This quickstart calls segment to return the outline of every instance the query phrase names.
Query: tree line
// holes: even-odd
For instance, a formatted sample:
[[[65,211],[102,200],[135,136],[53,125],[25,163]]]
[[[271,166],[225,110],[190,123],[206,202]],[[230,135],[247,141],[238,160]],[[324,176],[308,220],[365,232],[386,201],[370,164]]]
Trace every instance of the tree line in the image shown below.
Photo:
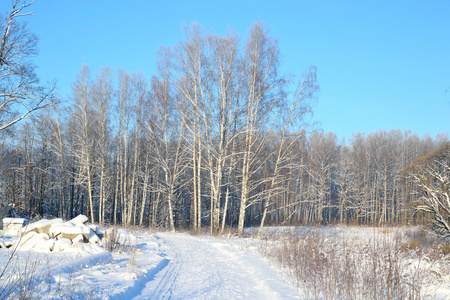
[[[10,64],[0,65],[8,81],[2,80],[3,99],[18,100],[5,91],[14,91],[13,83],[22,83],[25,74],[31,83],[22,89],[37,95],[36,117],[1,130],[2,142],[0,149],[0,203],[15,205],[17,211],[28,216],[56,216],[69,219],[81,213],[86,214],[91,222],[186,229],[199,232],[204,228],[217,235],[232,226],[241,235],[244,226],[262,226],[266,224],[327,224],[332,223],[387,224],[404,224],[421,220],[412,207],[418,196],[412,192],[419,183],[404,175],[403,170],[416,158],[437,149],[447,141],[447,135],[432,138],[394,130],[389,132],[380,131],[366,135],[357,132],[348,143],[338,142],[335,134],[312,130],[308,121],[319,90],[314,66],[309,67],[298,79],[280,73],[280,52],[277,41],[260,22],[251,27],[245,41],[231,30],[226,37],[203,32],[201,25],[186,26],[184,39],[174,46],[161,48],[158,54],[158,73],[147,80],[144,74],[102,68],[94,77],[88,67],[83,65],[72,85],[71,95],[65,102],[56,104],[53,88],[45,89],[37,86],[32,64],[9,78]],[[0,113],[14,121],[21,116],[3,108]]]
[[[216,152],[207,154],[206,145],[220,150],[219,144],[205,145],[202,136],[200,157],[193,157],[193,147],[187,126],[161,120],[151,129],[147,128],[150,124],[136,122],[139,114],[146,110],[121,106],[123,116],[116,125],[105,117],[102,128],[102,114],[93,111],[86,113],[76,107],[66,123],[60,120],[58,114],[44,116],[32,123],[22,124],[12,140],[2,145],[1,184],[1,203],[13,203],[18,211],[29,216],[57,216],[69,219],[81,213],[88,215],[93,222],[116,224],[132,224],[156,227],[177,228],[218,228],[219,232],[229,226],[238,227],[242,198],[242,181],[245,138],[239,138],[227,149],[223,166],[209,166],[218,163]],[[355,134],[348,144],[337,143],[336,134],[317,131],[289,138],[283,143],[281,130],[273,130],[267,132],[255,163],[252,167],[248,184],[251,188],[245,208],[244,225],[258,226],[262,224],[325,224],[332,223],[382,225],[391,224],[414,224],[422,220],[415,212],[415,205],[420,196],[415,193],[417,182],[404,175],[404,169],[417,158],[437,149],[446,142],[446,137],[433,139],[395,130],[390,132],[380,131],[365,136],[361,133]],[[218,191],[214,190],[217,171],[222,168],[221,181]],[[199,159],[199,177],[194,182],[194,159]],[[159,111],[152,117],[171,118]],[[200,200],[194,198],[196,188],[201,189]],[[86,123],[87,114],[94,119]],[[213,197],[217,191],[217,208]],[[85,129],[86,124],[93,126]]]

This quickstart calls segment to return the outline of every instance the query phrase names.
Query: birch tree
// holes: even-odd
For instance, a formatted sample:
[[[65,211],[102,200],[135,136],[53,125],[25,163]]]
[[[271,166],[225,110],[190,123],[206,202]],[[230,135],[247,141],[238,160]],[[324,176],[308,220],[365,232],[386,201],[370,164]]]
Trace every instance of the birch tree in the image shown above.
[[[30,117],[40,110],[54,104],[56,101],[54,93],[55,85],[53,84],[48,87],[44,87],[39,84],[39,80],[35,72],[36,65],[33,62],[33,57],[37,55],[37,51],[38,37],[28,30],[26,23],[18,22],[22,18],[33,14],[26,11],[35,1],[27,2],[29,1],[13,0],[10,12],[5,16],[0,18],[0,33],[1,37],[0,54],[0,131],[4,130],[22,120]]]
[[[52,133],[52,137],[50,146],[53,153],[54,159],[52,166],[54,177],[54,188],[59,190],[60,204],[59,211],[63,218],[68,219],[72,218],[69,212],[69,199],[68,195],[69,187],[69,168],[70,156],[68,151],[68,147],[64,132],[65,128],[63,126],[60,113],[57,110],[54,117],[48,116],[47,122]]]
[[[351,217],[354,206],[352,199],[353,199],[352,195],[354,195],[354,170],[350,154],[351,149],[345,145],[340,145],[339,152],[337,164],[336,181],[338,192],[339,205],[338,208],[339,220],[341,223],[348,224],[349,218]]]
[[[134,174],[130,168],[131,161],[130,160],[130,150],[129,146],[130,138],[130,129],[132,126],[132,111],[135,91],[134,88],[133,76],[124,70],[119,70],[118,107],[119,121],[117,139],[118,139],[116,157],[116,181],[115,206],[116,212],[119,212],[121,223],[129,225],[131,221],[131,213],[133,206],[133,196],[131,193],[131,187]]]
[[[87,202],[86,209],[86,214],[90,217],[90,222],[94,222],[94,199],[93,195],[94,187],[94,167],[96,140],[94,136],[93,110],[90,97],[91,80],[89,68],[85,65],[83,65],[75,82],[72,87],[73,99],[75,106],[75,110],[73,116],[77,134],[75,136],[78,151],[74,153],[79,165],[79,172],[77,176],[77,183],[84,187]]]
[[[243,137],[241,185],[240,207],[239,209],[238,234],[242,234],[246,212],[246,208],[255,201],[259,200],[258,195],[254,193],[261,182],[253,181],[254,176],[258,169],[257,162],[261,149],[265,142],[265,137],[263,134],[271,125],[273,121],[273,117],[277,115],[275,109],[280,105],[283,100],[283,84],[286,82],[277,74],[279,61],[279,52],[277,39],[271,38],[261,22],[251,26],[250,33],[246,46],[246,50],[244,60],[244,83],[246,91],[245,98],[245,108],[243,133]]]
[[[171,80],[180,96],[191,105],[186,106],[190,111],[180,111],[185,119],[185,122],[190,138],[186,140],[189,142],[191,148],[193,181],[193,192],[191,204],[191,226],[193,231],[199,233],[201,229],[202,221],[202,178],[203,150],[202,114],[201,110],[206,97],[203,82],[205,75],[205,51],[207,44],[207,40],[200,25],[195,24],[185,28],[185,39],[179,43],[171,54],[172,64],[170,70]]]
[[[370,198],[369,194],[370,190],[368,187],[370,168],[370,153],[366,149],[366,145],[364,142],[364,136],[360,133],[355,133],[351,141],[351,158],[354,165],[354,170],[355,174],[353,183],[354,185],[354,191],[355,213],[353,217],[355,221],[360,222],[366,221],[370,210],[368,202]]]
[[[90,92],[95,111],[96,111],[96,118],[93,129],[96,133],[97,140],[95,150],[98,154],[98,164],[96,165],[97,173],[99,173],[99,189],[98,220],[100,224],[104,224],[105,220],[106,200],[109,194],[107,185],[110,181],[108,177],[107,166],[108,153],[110,129],[110,116],[114,90],[112,83],[112,71],[107,68],[102,68],[95,82],[94,82]]]
[[[140,151],[139,142],[141,134],[141,128],[140,111],[147,96],[147,84],[145,78],[142,73],[137,73],[132,76],[132,84],[130,97],[132,100],[130,107],[132,111],[133,124],[134,126],[132,134],[131,132],[132,142],[130,152],[129,186],[127,200],[129,207],[127,210],[126,224],[136,224],[136,209],[138,198],[138,182],[139,178],[138,174],[139,166],[139,159]]]
[[[261,234],[267,214],[268,208],[274,204],[272,197],[280,193],[287,192],[282,187],[282,182],[285,180],[283,174],[289,173],[291,169],[298,166],[291,165],[299,153],[295,153],[298,140],[304,137],[305,132],[298,128],[304,125],[307,114],[311,113],[311,102],[315,100],[318,92],[318,85],[316,79],[316,67],[310,67],[301,80],[298,85],[296,94],[285,118],[283,128],[281,132],[280,142],[274,154],[274,166],[268,186],[268,194],[267,199],[264,203],[263,208],[263,212],[260,225],[259,234]],[[294,205],[297,201],[292,201],[289,206]]]
[[[312,198],[316,200],[316,209],[315,218],[320,223],[328,222],[330,219],[330,212],[334,206],[331,200],[332,181],[332,177],[335,171],[337,155],[336,140],[336,136],[332,133],[325,134],[322,132],[313,132],[309,138],[310,147],[309,172],[312,180],[313,190]]]
[[[223,178],[226,171],[226,162],[229,157],[236,154],[228,151],[237,136],[233,128],[240,114],[240,95],[242,94],[241,75],[241,58],[239,54],[239,38],[232,33],[227,37],[219,37],[215,35],[210,35],[208,44],[210,56],[208,56],[209,63],[207,64],[208,72],[208,76],[206,79],[206,90],[208,102],[203,111],[203,123],[205,126],[206,160],[206,164],[209,175],[209,179],[211,203],[211,232],[218,235],[220,224],[220,203],[222,192],[222,188],[224,185]],[[226,214],[226,208],[222,213]],[[222,216],[223,220],[226,215]]]
[[[152,159],[161,171],[162,175],[156,174],[158,180],[153,188],[164,195],[164,199],[167,207],[170,230],[175,232],[174,213],[174,203],[176,199],[177,190],[180,186],[181,177],[184,172],[184,168],[182,166],[186,164],[186,156],[187,152],[183,148],[183,141],[185,126],[182,119],[174,108],[173,96],[171,93],[169,82],[167,78],[158,79],[154,77],[151,84],[154,115],[152,119],[148,121],[147,128],[153,139],[152,152]]]

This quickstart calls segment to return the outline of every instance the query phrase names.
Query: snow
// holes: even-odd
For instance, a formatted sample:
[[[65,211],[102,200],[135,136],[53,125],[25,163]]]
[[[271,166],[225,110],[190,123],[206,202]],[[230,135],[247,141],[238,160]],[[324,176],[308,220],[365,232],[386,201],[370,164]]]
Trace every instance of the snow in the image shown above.
[[[299,292],[283,280],[279,272],[260,256],[246,250],[240,243],[230,242],[230,240],[207,237],[199,237],[178,233],[151,233],[143,231],[134,239],[135,246],[128,246],[121,251],[113,252],[106,251],[99,245],[76,242],[71,245],[71,241],[67,239],[60,239],[55,242],[54,251],[23,250],[16,252],[12,264],[25,265],[31,261],[38,261],[38,278],[46,278],[35,283],[34,293],[57,299],[63,299],[67,296],[63,291],[79,296],[87,293],[97,299],[240,299],[299,299]],[[0,264],[4,266],[11,253],[10,249],[0,249]],[[43,234],[31,232],[29,238],[48,242]],[[129,245],[132,235],[125,237],[127,230],[119,230],[121,236]],[[65,251],[59,253],[59,250],[65,247]],[[84,283],[79,286],[80,279]],[[49,295],[48,290],[54,293]]]
[[[23,225],[25,223],[25,219],[23,218],[3,218],[3,234],[4,236],[15,237],[20,236],[22,231]]]
[[[69,239],[65,238],[61,238],[57,240],[54,245],[54,249],[53,251],[57,252],[61,252],[67,249],[72,246],[72,241]]]
[[[164,260],[160,267],[165,266],[156,274],[154,279],[149,281],[134,299],[148,299],[153,297],[159,299],[264,299],[299,299],[298,291],[281,280],[278,272],[270,266],[268,262],[256,255],[247,252],[226,240],[215,239],[207,237],[195,237],[184,234],[160,233],[155,235],[159,250]]]
[[[41,251],[42,249],[42,245],[43,245],[45,241],[49,240],[49,238],[48,234],[42,233],[37,233],[33,231],[32,231],[23,236],[23,237],[19,242],[20,247],[18,248],[22,251],[26,251],[31,250],[37,247],[35,250],[37,251]]]
[[[117,228],[108,228],[104,233],[105,239],[109,239],[109,240],[113,239],[117,241],[119,244],[128,246],[132,246],[136,245],[136,238],[127,231],[128,230]]]
[[[43,295],[47,298],[57,299],[76,298],[113,299],[301,299],[301,293],[278,267],[261,256],[258,248],[264,241],[251,238],[195,236],[183,233],[153,232],[142,230],[132,233],[123,229],[106,229],[104,238],[116,234],[115,238],[123,243],[122,248],[111,253],[97,243],[83,243],[80,237],[72,240],[61,238],[56,240],[43,233],[30,232],[17,242],[22,243],[28,240],[13,257],[8,271],[25,269],[24,266],[35,265],[36,276],[30,276],[35,298]],[[332,230],[324,229],[330,236],[341,235],[360,238],[361,244],[371,237],[370,229],[349,228],[336,228]],[[439,284],[430,283],[427,288],[434,291],[434,299],[450,299],[450,274],[443,274],[444,281]],[[15,246],[8,248],[0,248],[0,265],[4,267]],[[275,233],[287,230],[293,232],[306,232],[308,228],[273,228],[267,229]],[[0,299],[1,288],[5,286],[9,273],[0,279]],[[11,239],[0,239],[3,244],[11,244]],[[36,242],[34,247],[29,246]],[[52,244],[54,249],[50,251]]]
[[[50,228],[50,226],[57,224],[63,223],[63,220],[60,218],[51,220],[43,219],[36,222],[29,224],[25,227],[22,230],[23,233],[26,233],[32,231],[37,231],[39,227],[40,228],[46,228],[46,227]]]
[[[25,220],[24,218],[3,218],[3,223],[5,227],[5,224],[22,224],[26,221]]]
[[[69,222],[75,224],[81,224],[81,225],[87,222],[88,221],[88,217],[84,215],[78,215],[78,216],[70,220]]]
[[[91,231],[91,229],[87,226],[83,224],[76,224],[69,222],[65,222],[67,223],[60,224],[56,224],[51,226],[49,232],[50,234],[54,235],[54,236],[62,233],[72,235],[79,235],[77,234],[89,235]]]
[[[78,242],[83,242],[84,240],[84,236],[81,234],[78,235],[74,238],[72,240],[73,243]]]

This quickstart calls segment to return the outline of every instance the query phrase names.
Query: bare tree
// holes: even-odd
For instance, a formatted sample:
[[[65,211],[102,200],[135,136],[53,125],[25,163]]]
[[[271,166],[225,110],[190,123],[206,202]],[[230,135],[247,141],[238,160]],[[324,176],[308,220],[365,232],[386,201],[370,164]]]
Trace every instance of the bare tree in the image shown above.
[[[189,103],[189,106],[181,106],[188,108],[190,111],[179,111],[184,117],[187,130],[186,140],[190,145],[192,157],[193,189],[193,194],[191,200],[191,224],[192,230],[199,233],[201,229],[202,217],[202,173],[203,157],[202,153],[203,149],[202,114],[201,110],[206,98],[203,81],[205,76],[205,51],[207,44],[207,40],[202,31],[202,27],[198,24],[194,24],[185,28],[185,40],[180,42],[175,48],[171,56],[172,60],[170,63],[170,80],[175,86],[180,98]]]
[[[108,197],[107,183],[110,181],[107,175],[107,161],[109,138],[109,126],[111,111],[111,106],[114,92],[112,84],[112,70],[103,67],[91,89],[90,92],[95,112],[96,110],[96,117],[93,129],[95,131],[97,139],[95,151],[97,151],[98,161],[95,166],[99,175],[99,188],[98,219],[100,224],[104,224],[105,220],[106,200]]]
[[[309,139],[310,145],[309,173],[311,177],[313,188],[313,193],[312,198],[317,200],[315,218],[320,223],[329,221],[331,210],[335,207],[332,202],[331,197],[333,178],[337,161],[336,136],[332,133],[325,134],[322,132],[313,132]]]
[[[59,191],[59,215],[66,219],[70,219],[68,203],[69,177],[69,172],[68,163],[70,160],[68,150],[68,145],[65,139],[64,132],[63,133],[64,128],[62,122],[60,113],[56,110],[52,116],[50,113],[46,119],[47,125],[51,130],[52,134],[50,149],[53,153],[54,160],[52,162],[52,172],[54,176],[53,187]]]
[[[370,179],[369,179],[371,155],[367,148],[365,141],[364,135],[360,133],[355,133],[351,141],[351,150],[350,154],[353,165],[353,170],[354,174],[352,182],[354,194],[353,200],[354,204],[354,212],[352,215],[352,220],[359,222],[365,222],[370,214],[369,199],[370,201],[370,189],[369,187]]]
[[[32,13],[24,11],[36,1],[29,2],[25,1],[13,0],[11,11],[5,16],[0,18],[0,32],[1,36],[0,55],[0,131],[5,129],[13,125],[22,120],[30,117],[37,111],[55,103],[54,84],[47,89],[39,85],[39,81],[35,72],[35,66],[32,59],[37,53],[37,49],[38,37],[29,31],[25,23],[18,22],[18,18],[32,15]]]
[[[258,161],[259,155],[267,136],[263,134],[270,128],[277,115],[276,109],[280,106],[284,99],[283,88],[285,80],[277,75],[277,71],[279,63],[279,50],[277,40],[269,36],[269,34],[262,23],[257,23],[250,28],[250,35],[246,45],[246,51],[244,61],[244,84],[245,88],[244,121],[243,137],[244,143],[242,151],[242,173],[240,205],[238,227],[238,234],[242,234],[244,226],[245,217],[247,208],[256,201],[261,200],[257,193],[258,187],[262,182],[253,176],[258,172],[260,163]]]
[[[116,180],[115,209],[120,212],[122,224],[130,224],[130,212],[132,208],[133,195],[131,195],[131,180],[132,172],[130,168],[130,151],[129,147],[130,137],[130,131],[133,114],[133,105],[135,100],[134,95],[135,92],[134,87],[135,80],[132,75],[123,70],[119,70],[119,83],[118,98],[119,122],[117,151],[116,174]],[[118,199],[120,202],[120,206],[117,201]]]
[[[304,131],[298,129],[305,121],[306,114],[311,113],[311,101],[315,100],[318,90],[318,85],[316,79],[316,67],[310,67],[301,80],[298,85],[296,94],[292,102],[289,110],[285,119],[283,128],[281,132],[280,142],[274,154],[275,157],[273,170],[268,187],[268,194],[267,199],[264,203],[263,213],[260,225],[259,234],[261,234],[267,214],[268,208],[275,203],[272,198],[281,193],[286,193],[286,185],[283,185],[284,178],[286,173],[290,173],[291,169],[297,167],[293,165],[294,159],[299,153],[295,153],[298,140],[304,137]],[[295,205],[297,201],[290,201],[289,206]],[[294,134],[294,130],[298,131]]]
[[[166,78],[159,79],[154,77],[151,84],[153,105],[153,118],[147,122],[147,127],[149,135],[152,139],[151,155],[154,162],[161,174],[154,174],[159,179],[153,184],[152,188],[162,194],[168,213],[169,226],[171,231],[175,231],[174,214],[174,205],[178,189],[185,184],[180,184],[184,170],[183,165],[187,163],[187,152],[183,147],[183,142],[185,126],[176,109],[174,109],[174,100],[170,89],[169,80]]]
[[[338,200],[339,221],[342,223],[348,223],[349,217],[353,208],[352,197],[354,193],[354,186],[353,182],[354,178],[354,174],[350,152],[351,151],[349,147],[342,144],[339,148],[338,162],[337,163],[336,181],[338,193]]]
[[[434,234],[448,243],[450,243],[450,152],[450,143],[446,143],[436,150],[422,157],[417,158],[412,164],[408,166],[406,170],[409,177],[417,184],[417,188],[413,192],[418,194],[419,198],[416,208],[417,211],[425,212],[429,218],[430,229]]]
[[[127,171],[128,175],[128,184],[129,188],[126,191],[127,195],[126,197],[128,205],[127,209],[126,224],[136,224],[136,208],[138,197],[138,174],[139,162],[138,160],[140,151],[139,142],[141,131],[140,111],[147,96],[147,84],[142,73],[138,73],[132,75],[130,100],[132,101],[130,104],[131,114],[130,118],[132,118],[133,123],[129,125],[135,126],[130,134],[131,142],[129,155],[124,157],[129,157],[129,171]],[[127,138],[124,139],[126,146]]]
[[[77,184],[84,187],[84,191],[86,195],[87,202],[86,209],[86,213],[90,218],[91,222],[94,222],[94,199],[93,195],[94,189],[94,171],[96,140],[94,126],[94,118],[96,114],[93,109],[90,97],[91,82],[90,71],[86,65],[83,65],[74,84],[72,85],[73,95],[73,100],[75,105],[73,115],[76,135],[75,136],[77,151],[72,153],[75,155],[79,167],[77,177]]]
[[[224,176],[227,170],[226,161],[236,153],[230,149],[237,135],[233,127],[240,115],[240,96],[242,92],[242,88],[240,76],[242,76],[241,67],[241,58],[239,54],[239,38],[231,32],[228,37],[221,37],[214,35],[209,36],[208,42],[210,56],[208,56],[208,75],[205,81],[207,97],[208,102],[203,111],[203,120],[205,135],[206,168],[210,175],[209,179],[211,203],[211,231],[215,234],[219,234],[220,214],[220,204],[222,196],[222,189],[224,185]],[[224,209],[222,218],[225,219],[226,213],[226,209]]]

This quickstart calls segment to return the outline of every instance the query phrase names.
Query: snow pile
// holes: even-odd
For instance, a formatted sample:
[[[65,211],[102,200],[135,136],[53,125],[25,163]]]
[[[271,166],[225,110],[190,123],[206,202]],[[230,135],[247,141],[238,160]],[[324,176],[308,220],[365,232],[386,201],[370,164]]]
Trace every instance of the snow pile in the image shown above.
[[[48,252],[52,251],[59,252],[65,251],[82,252],[86,252],[90,254],[96,254],[104,251],[101,239],[102,233],[98,230],[98,226],[92,226],[86,225],[88,218],[82,214],[69,221],[65,222],[60,218],[51,220],[43,219],[28,225],[22,229],[23,235],[17,242],[21,251],[34,250],[40,252]]]
[[[63,223],[63,220],[60,218],[56,219],[52,219],[52,220],[43,219],[38,221],[27,225],[27,226],[22,229],[22,232],[26,234],[27,233],[33,231],[34,231],[38,233],[49,233],[49,230],[52,225],[61,224]]]
[[[39,252],[70,252],[90,254],[96,254],[106,250],[113,251],[118,249],[136,246],[137,241],[136,237],[124,229],[109,228],[105,232],[101,232],[97,225],[87,225],[88,218],[84,215],[80,215],[66,222],[59,218],[50,220],[44,219],[38,221],[27,225],[26,227],[22,228],[22,237],[16,238],[6,238],[0,239],[0,248],[9,248],[16,244],[19,251],[27,251],[31,250]]]

